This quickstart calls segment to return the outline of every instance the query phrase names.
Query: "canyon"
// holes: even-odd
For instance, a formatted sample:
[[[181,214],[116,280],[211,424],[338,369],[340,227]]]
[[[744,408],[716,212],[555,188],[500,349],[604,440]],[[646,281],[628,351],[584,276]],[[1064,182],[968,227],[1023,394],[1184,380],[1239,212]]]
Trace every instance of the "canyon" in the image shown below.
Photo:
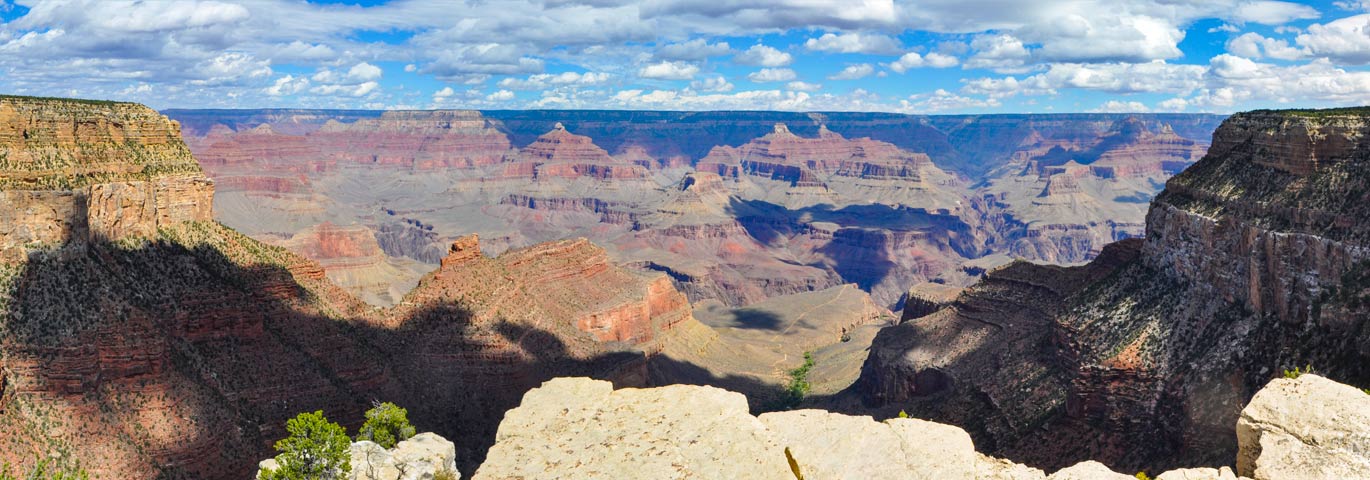
[[[646,385],[649,360],[673,329],[695,325],[688,302],[664,274],[623,269],[612,264],[604,250],[583,240],[569,240],[510,250],[495,258],[484,256],[477,236],[458,237],[443,250],[440,263],[392,308],[372,307],[329,281],[324,264],[257,241],[214,222],[209,209],[215,186],[201,171],[178,134],[179,125],[143,105],[0,96],[0,156],[6,159],[0,210],[17,216],[6,219],[0,285],[0,460],[23,470],[42,458],[79,466],[102,478],[245,478],[271,443],[284,435],[284,421],[300,411],[320,409],[355,429],[370,402],[379,398],[411,405],[421,429],[440,433],[461,446],[455,462],[466,469],[480,462],[502,415],[529,389],[554,376],[593,376],[624,385]],[[374,249],[374,240],[343,228],[314,229],[313,252],[332,259]]]
[[[1225,461],[1237,452],[1238,440],[1230,431],[1246,401],[1278,371],[1310,367],[1352,385],[1370,385],[1370,317],[1365,310],[1367,251],[1365,238],[1368,124],[1362,109],[1307,111],[1257,111],[1232,115],[1216,132],[1207,156],[1171,179],[1150,205],[1143,237],[1113,243],[1087,266],[1065,267],[1018,262],[989,271],[984,279],[949,301],[923,301],[904,315],[905,322],[877,334],[854,393],[867,406],[964,426],[984,449],[1035,465],[1056,468],[1088,457],[1124,469]]]
[[[666,272],[692,302],[713,299],[732,307],[854,283],[884,307],[897,311],[911,286],[928,282],[966,287],[976,277],[965,273],[1019,258],[1072,264],[1092,259],[1107,242],[1140,235],[1147,202],[1167,178],[1201,156],[1220,117],[1211,115],[1050,115],[922,116],[862,113],[540,111],[169,110],[163,113],[183,124],[184,139],[216,183],[216,219],[269,244],[286,245],[292,237],[326,223],[357,231],[370,229],[384,255],[361,251],[348,266],[334,260],[333,279],[377,305],[393,304],[403,290],[377,291],[377,281],[409,286],[422,274],[411,262],[435,265],[445,244],[466,234],[478,233],[488,254],[547,241],[584,237],[606,249],[615,263],[639,270]],[[315,250],[295,242],[293,247],[309,256]]]
[[[915,458],[955,459],[944,474],[1034,478],[1100,478],[1121,471],[1188,469],[1164,478],[1234,478],[1224,464],[1251,478],[1289,478],[1363,461],[1364,418],[1355,414],[1370,380],[1366,253],[1366,115],[1361,110],[1261,111],[1233,115],[1206,142],[1189,138],[1208,116],[1006,116],[946,118],[872,114],[545,112],[180,111],[163,114],[137,104],[0,96],[0,237],[0,460],[24,469],[42,459],[89,470],[100,478],[247,478],[297,412],[320,410],[354,430],[373,400],[403,404],[418,428],[453,440],[436,458],[478,478],[556,478],[573,458],[586,468],[685,468],[714,473],[746,457],[757,474],[795,472],[814,478],[874,472],[938,475]],[[1302,401],[1354,409],[1331,423],[1288,413]],[[820,454],[828,444],[905,461],[872,463]],[[607,438],[621,426],[636,436],[613,455],[588,444]],[[604,421],[607,430],[564,438],[571,422]],[[1311,375],[1271,382],[1284,371],[1306,365],[1348,387]],[[664,461],[622,462],[615,454],[656,451]],[[949,450],[929,453],[918,447],[945,443]]]

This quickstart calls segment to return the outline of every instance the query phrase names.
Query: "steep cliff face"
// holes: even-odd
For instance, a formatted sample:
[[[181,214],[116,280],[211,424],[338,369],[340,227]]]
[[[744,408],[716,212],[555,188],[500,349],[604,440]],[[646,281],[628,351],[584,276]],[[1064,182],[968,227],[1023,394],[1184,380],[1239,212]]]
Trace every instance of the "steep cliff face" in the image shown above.
[[[632,386],[645,383],[647,358],[676,327],[694,323],[685,299],[664,276],[633,273],[609,264],[604,252],[583,241],[529,247],[493,260],[483,256],[474,240],[454,246],[441,267],[393,309],[378,309],[364,304],[328,280],[322,264],[257,241],[208,220],[213,186],[200,175],[171,121],[140,105],[6,98],[0,101],[6,121],[2,127],[8,169],[0,179],[0,199],[29,201],[23,205],[5,204],[0,225],[10,227],[33,211],[70,217],[42,236],[20,227],[6,234],[14,242],[0,266],[0,460],[26,469],[45,457],[77,462],[101,478],[247,478],[256,458],[267,456],[271,442],[283,436],[283,421],[301,411],[323,410],[353,428],[371,401],[382,398],[409,407],[420,427],[457,440],[459,466],[471,470],[491,443],[498,420],[526,390],[555,375],[589,375]],[[299,248],[346,273],[377,256],[379,244],[362,230],[325,226],[309,231]],[[155,187],[191,184],[193,195]],[[103,199],[68,207],[71,197]],[[142,188],[147,196],[114,195]]]
[[[1107,243],[1143,235],[1147,201],[1157,193],[1165,180],[1194,162],[1205,153],[1206,143],[1178,136],[1169,124],[1151,125],[1134,116],[1116,122],[1100,136],[1059,134],[1052,137],[1035,137],[1016,154],[1014,159],[1000,167],[987,186],[980,189],[985,209],[995,221],[1003,221],[994,228],[1007,238],[1007,253],[1017,257],[1056,263],[1076,263],[1092,259]]]
[[[1370,151],[1363,137],[1370,125],[1358,111],[1256,112],[1235,115],[1214,134],[1214,147],[1203,159],[1171,180],[1151,204],[1144,238],[1109,247],[1136,251],[1134,260],[1104,254],[1088,266],[1061,272],[1099,272],[1047,296],[1036,283],[1016,285],[999,282],[1006,273],[1046,268],[1023,265],[1001,270],[960,297],[950,308],[887,330],[876,341],[860,386],[871,404],[906,405],[967,427],[999,453],[1045,465],[1091,456],[1124,469],[1212,460],[1230,456],[1237,443],[1229,430],[1246,399],[1281,369],[1308,364],[1352,384],[1370,385],[1370,321],[1365,300],[1367,286],[1366,186],[1370,181]],[[987,383],[965,366],[1013,364],[1038,373],[1009,376]],[[951,338],[918,335],[929,330]],[[1022,343],[1017,352],[1005,344]],[[1033,272],[1027,278],[1050,278]]]
[[[53,244],[75,239],[111,239],[154,234],[158,228],[186,221],[203,221],[211,218],[213,187],[180,138],[180,126],[154,111],[132,104],[0,96],[0,195],[0,258],[15,259],[26,244]]]

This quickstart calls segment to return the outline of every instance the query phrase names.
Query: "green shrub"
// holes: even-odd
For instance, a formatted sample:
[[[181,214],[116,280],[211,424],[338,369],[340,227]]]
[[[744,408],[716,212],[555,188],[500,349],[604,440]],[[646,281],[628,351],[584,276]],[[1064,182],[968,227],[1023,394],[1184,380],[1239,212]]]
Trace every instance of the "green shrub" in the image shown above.
[[[903,410],[901,410],[898,415],[898,418],[910,418],[909,414],[907,414],[907,412]]]
[[[366,420],[361,428],[357,437],[358,441],[368,440],[376,443],[383,448],[391,450],[398,442],[408,439],[416,433],[414,428],[407,419],[407,410],[389,402],[377,403],[365,413]]]
[[[1138,472],[1133,476],[1138,480],[1151,480],[1151,476],[1150,478],[1145,472]]]
[[[448,468],[444,468],[438,471],[434,474],[433,480],[457,480],[458,478],[456,472]]]
[[[275,443],[275,449],[280,452],[276,459],[279,464],[279,469],[264,472],[263,478],[270,480],[338,480],[346,478],[351,469],[350,460],[350,441],[343,427],[328,420],[320,410],[312,413],[302,413],[287,422],[288,437]]]
[[[1307,365],[1302,368],[1296,367],[1291,370],[1287,369],[1283,371],[1283,377],[1287,379],[1298,379],[1301,375],[1315,373],[1314,369],[1311,365]]]
[[[54,464],[49,460],[38,461],[33,470],[26,474],[22,473],[15,473],[11,471],[11,466],[7,463],[0,465],[0,480],[88,480],[90,475],[83,469],[62,467]]]

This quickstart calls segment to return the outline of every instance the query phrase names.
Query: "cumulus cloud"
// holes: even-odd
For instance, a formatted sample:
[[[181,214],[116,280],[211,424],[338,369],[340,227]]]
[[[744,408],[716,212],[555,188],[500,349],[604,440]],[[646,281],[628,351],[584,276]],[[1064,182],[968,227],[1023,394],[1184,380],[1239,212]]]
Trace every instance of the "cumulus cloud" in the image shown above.
[[[782,82],[794,80],[798,77],[793,70],[785,68],[764,68],[748,75],[748,79],[754,83],[775,82]]]
[[[727,42],[709,43],[704,38],[697,38],[686,42],[671,44],[659,48],[656,53],[657,58],[669,60],[688,60],[697,61],[716,56],[726,55],[733,52]]]
[[[307,78],[293,76],[288,74],[277,79],[271,86],[264,89],[264,93],[271,96],[280,96],[293,95],[302,91],[310,84]]]
[[[497,102],[502,102],[511,100],[515,98],[514,92],[507,90],[499,90],[490,94],[486,98],[487,100]]]
[[[734,61],[741,64],[768,67],[781,67],[789,65],[793,62],[793,58],[791,54],[787,53],[766,45],[758,44],[751,47],[744,52],[734,57]]]
[[[808,50],[835,53],[862,53],[886,55],[894,55],[899,53],[903,48],[898,40],[884,35],[854,32],[839,34],[827,33],[817,38],[809,38],[804,45]]]
[[[979,99],[957,95],[943,89],[937,89],[933,93],[913,95],[907,100],[900,101],[906,111],[917,113],[934,113],[955,110],[976,109],[997,107],[1002,104],[996,99]]]
[[[453,96],[456,92],[450,87],[444,87],[444,88],[435,92],[432,96],[435,101]]]
[[[1110,100],[1105,102],[1098,107],[1088,111],[1098,113],[1141,113],[1150,112],[1150,108],[1140,102],[1134,101],[1126,101]]]
[[[777,108],[778,102],[809,108],[954,111],[958,101],[970,111],[1011,96],[1074,95],[1076,90],[1116,93],[1149,92],[1174,101],[1151,103],[1153,110],[1219,110],[1286,102],[1292,104],[1365,103],[1357,66],[1370,64],[1370,21],[1365,0],[1339,0],[1321,13],[1300,2],[1265,0],[1041,0],[1027,3],[998,0],[893,1],[735,0],[487,0],[482,9],[454,9],[439,2],[387,2],[369,6],[276,0],[54,0],[24,3],[32,8],[0,27],[0,90],[38,95],[83,95],[156,102],[156,106],[294,106],[347,107],[411,105],[425,96],[405,84],[419,77],[467,88],[436,99],[479,107],[500,91],[543,93],[517,95],[500,106],[622,107],[614,92],[644,89],[636,105],[674,95],[658,104],[697,107],[753,101],[761,108]],[[896,82],[899,96],[819,94],[819,87],[780,72],[836,70],[828,55],[888,55],[888,59],[850,58],[855,63],[830,78],[848,80],[960,65],[967,76],[956,91],[941,95],[915,82]],[[731,55],[730,63],[774,71],[753,74],[778,88],[767,94],[740,92],[727,79],[743,78],[728,64],[709,64],[709,59]],[[1227,57],[1197,58],[1194,51],[1181,51],[1181,45],[1225,43]],[[384,42],[363,40],[367,31],[397,32]],[[783,93],[811,93],[801,102]],[[1070,97],[1050,101],[1069,105]]]
[[[866,77],[874,73],[874,67],[869,64],[863,63],[849,66],[838,72],[828,77],[831,80],[854,80]]]
[[[728,92],[734,90],[734,85],[721,76],[716,76],[701,80],[693,81],[690,85],[692,89],[704,92]]]
[[[966,68],[981,69],[989,69],[999,71],[1014,71],[1022,68],[1030,58],[1030,54],[1023,42],[1017,38],[1010,35],[1002,34],[998,35],[984,35],[978,36],[972,40],[970,47],[975,52],[965,63]]]
[[[1249,32],[1227,41],[1226,47],[1229,52],[1241,56],[1253,58],[1259,58],[1266,57],[1285,60],[1296,60],[1307,56],[1308,52],[1302,49],[1290,46],[1287,41],[1278,39],[1268,38],[1253,32]]]
[[[1229,19],[1239,22],[1249,22],[1270,25],[1280,25],[1294,20],[1315,19],[1320,16],[1317,10],[1309,6],[1290,2],[1261,0],[1245,3],[1238,5]]]
[[[888,64],[889,68],[898,73],[904,73],[908,70],[921,67],[942,68],[948,68],[956,65],[960,62],[956,57],[935,52],[928,53],[927,55],[921,55],[915,52],[910,52],[905,54],[895,61]]]
[[[522,78],[509,77],[498,82],[498,86],[505,89],[522,90],[539,90],[548,88],[555,85],[580,85],[585,86],[602,84],[607,82],[611,77],[608,73],[586,72],[564,72],[557,74],[537,74]]]
[[[364,83],[356,85],[340,85],[336,84],[315,86],[309,91],[319,95],[361,97],[377,91],[380,87],[379,83],[374,81],[369,81]]]
[[[1295,42],[1314,55],[1326,57],[1340,63],[1360,65],[1370,63],[1370,14],[1363,14],[1340,19],[1324,24],[1313,24],[1308,27],[1306,33],[1297,36]]]
[[[643,67],[639,70],[638,75],[643,78],[651,79],[670,80],[688,80],[693,78],[699,71],[699,67],[690,63],[675,61],[664,61]]]

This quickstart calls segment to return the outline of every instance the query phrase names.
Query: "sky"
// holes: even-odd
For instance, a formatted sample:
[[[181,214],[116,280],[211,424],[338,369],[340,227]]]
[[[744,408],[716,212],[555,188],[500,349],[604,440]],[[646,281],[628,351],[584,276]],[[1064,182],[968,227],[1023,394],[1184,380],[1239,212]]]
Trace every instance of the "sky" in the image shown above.
[[[876,111],[924,114],[1049,112],[1229,112],[1261,108],[1328,107],[1370,104],[1370,0],[1283,1],[1261,0],[575,0],[310,1],[294,0],[0,0],[0,94],[78,97],[142,102],[155,108],[578,109]]]

